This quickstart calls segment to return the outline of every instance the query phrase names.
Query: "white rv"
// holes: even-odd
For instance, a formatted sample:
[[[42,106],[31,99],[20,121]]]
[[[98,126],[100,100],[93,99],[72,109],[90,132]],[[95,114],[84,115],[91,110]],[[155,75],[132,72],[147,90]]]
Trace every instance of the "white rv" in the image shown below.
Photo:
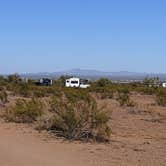
[[[165,88],[166,88],[166,83],[162,83],[162,87]]]
[[[87,88],[91,85],[87,84],[85,84],[80,78],[72,77],[74,78],[70,78],[66,80],[66,85],[65,83],[66,87],[72,87],[83,88]]]

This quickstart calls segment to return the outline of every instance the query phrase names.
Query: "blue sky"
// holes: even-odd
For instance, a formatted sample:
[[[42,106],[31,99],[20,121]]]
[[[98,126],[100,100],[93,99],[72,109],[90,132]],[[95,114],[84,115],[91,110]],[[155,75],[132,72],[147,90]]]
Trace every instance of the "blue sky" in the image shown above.
[[[166,0],[46,0],[6,0],[0,2],[0,73],[12,73],[17,72],[21,73],[28,72],[41,72],[45,71],[50,72],[68,69],[78,68],[89,69],[94,69],[106,71],[123,71],[146,72],[166,72]]]

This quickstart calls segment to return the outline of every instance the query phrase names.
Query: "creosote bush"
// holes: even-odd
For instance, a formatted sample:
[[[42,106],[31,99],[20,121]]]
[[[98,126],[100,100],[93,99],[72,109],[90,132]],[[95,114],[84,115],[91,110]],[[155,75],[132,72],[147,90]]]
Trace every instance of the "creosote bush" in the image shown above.
[[[111,81],[107,79],[102,78],[102,79],[99,80],[91,84],[91,88],[90,86],[89,91],[90,92],[94,93],[95,92],[98,98],[101,99],[109,99],[113,98],[114,94],[115,88],[113,88],[113,85]]]
[[[8,107],[4,115],[5,119],[8,121],[20,123],[31,123],[35,121],[36,121],[37,117],[40,117],[43,113],[43,105],[40,101],[36,99],[32,99],[29,101],[27,101],[23,99],[17,99],[17,100],[14,106],[10,106],[9,109]]]
[[[111,90],[107,90],[103,92],[100,94],[101,99],[109,99],[113,98],[113,91]]]
[[[114,94],[114,90],[112,88],[106,87],[101,87],[103,88],[96,89],[96,93],[99,99],[109,99],[113,98]]]
[[[78,99],[74,101],[72,95],[74,94],[71,94],[71,96],[53,97],[50,103],[51,107],[50,111],[51,111],[52,114],[49,119],[47,116],[47,120],[42,120],[44,121],[42,124],[40,120],[40,128],[42,129],[46,129],[54,133],[58,136],[61,136],[70,140],[79,140],[86,141],[90,140],[101,141],[109,141],[110,131],[111,133],[110,128],[108,124],[110,119],[109,115],[104,110],[104,108],[99,109],[98,107],[97,109],[97,104],[94,99],[91,98],[90,97],[88,103],[86,99],[86,95],[85,99],[81,97]]]
[[[158,102],[158,105],[162,106],[166,106],[166,90],[164,89],[160,89],[157,94],[156,98],[157,104]]]
[[[117,98],[118,102],[119,100],[120,106],[124,106],[133,107],[135,106],[135,104],[130,98],[130,96],[128,92],[126,91],[121,91],[123,92],[119,92],[118,95],[118,100]]]
[[[4,89],[0,89],[0,104],[4,105],[4,104],[8,102],[8,96],[5,90]]]
[[[80,89],[68,88],[64,88],[63,91],[63,93],[66,99],[71,102],[74,103],[82,100],[83,101],[90,103],[92,100],[91,96],[89,95],[88,91],[85,90],[87,89]]]
[[[110,80],[106,78],[102,78],[98,80],[94,83],[97,87],[104,87],[108,86],[112,84],[111,80]]]

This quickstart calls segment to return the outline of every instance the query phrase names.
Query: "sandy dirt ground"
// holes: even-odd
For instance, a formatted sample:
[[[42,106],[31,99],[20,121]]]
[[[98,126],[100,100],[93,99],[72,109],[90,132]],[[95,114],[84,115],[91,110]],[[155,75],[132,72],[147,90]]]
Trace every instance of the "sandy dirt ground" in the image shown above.
[[[153,100],[148,97],[137,96],[133,99],[139,103],[147,101],[146,106],[140,106],[136,109],[132,109],[120,108],[114,103],[107,101],[110,112],[113,108],[111,123],[112,133],[110,144],[106,144],[71,142],[64,141],[61,139],[54,139],[45,133],[39,133],[31,127],[29,126],[11,123],[6,123],[1,120],[0,123],[0,166],[166,166],[166,120],[157,115],[166,115],[166,109],[147,107]],[[146,112],[147,108],[152,112]]]

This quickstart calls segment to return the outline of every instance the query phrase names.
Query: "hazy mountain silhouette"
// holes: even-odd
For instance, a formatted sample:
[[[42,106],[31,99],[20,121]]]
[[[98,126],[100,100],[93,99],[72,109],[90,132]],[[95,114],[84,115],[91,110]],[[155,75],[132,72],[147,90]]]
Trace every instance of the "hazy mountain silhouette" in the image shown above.
[[[43,77],[56,78],[57,78],[63,75],[76,76],[85,78],[96,79],[103,77],[105,77],[109,78],[113,80],[141,80],[148,76],[151,77],[157,76],[160,77],[161,80],[166,80],[166,74],[162,73],[147,73],[131,72],[127,71],[111,72],[95,70],[83,69],[73,69],[69,70],[55,72],[49,73],[49,72],[31,73],[21,74],[22,77],[24,77],[36,79]]]

